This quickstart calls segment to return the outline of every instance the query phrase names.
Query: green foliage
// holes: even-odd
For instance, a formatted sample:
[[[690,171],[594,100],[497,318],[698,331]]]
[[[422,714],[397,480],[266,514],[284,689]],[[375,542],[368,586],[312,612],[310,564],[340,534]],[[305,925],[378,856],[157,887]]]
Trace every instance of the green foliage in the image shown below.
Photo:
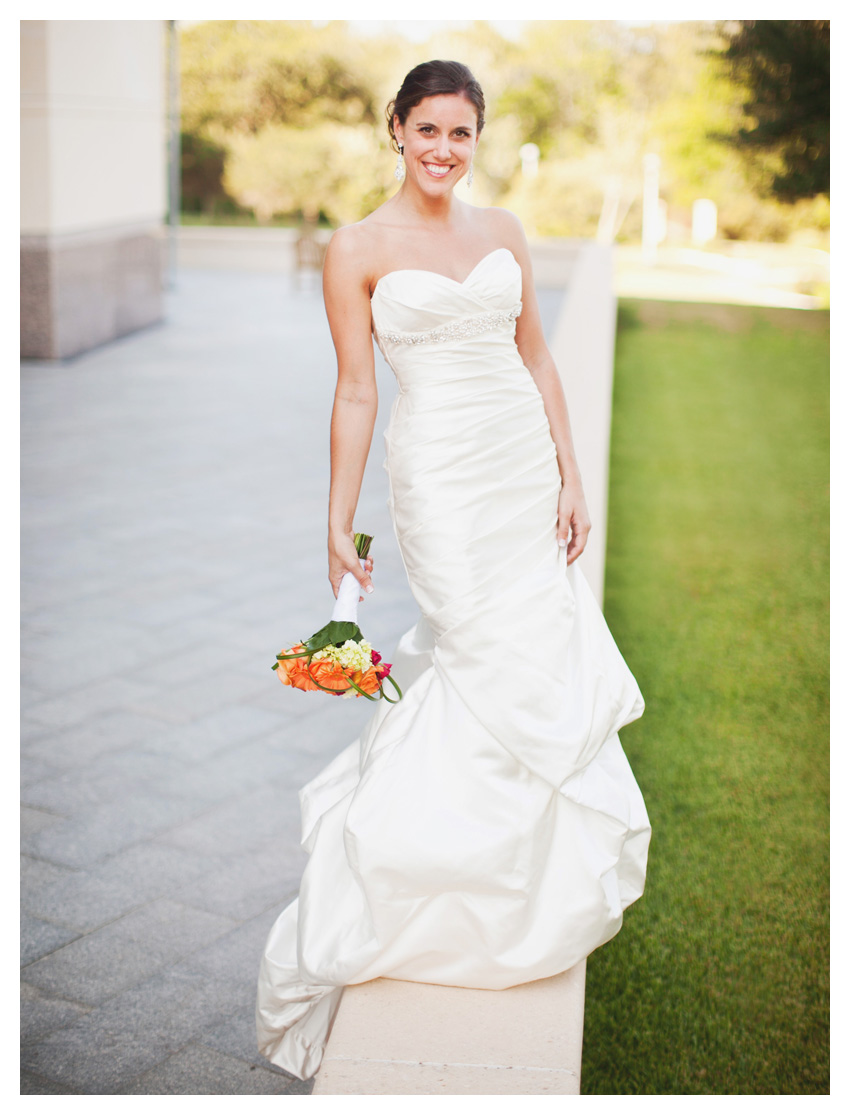
[[[393,35],[364,39],[339,20],[320,25],[305,21],[209,21],[188,27],[181,34],[182,105],[184,137],[183,191],[187,209],[214,216],[225,211],[252,211],[260,222],[323,218],[333,224],[357,221],[394,193],[393,162],[383,111],[406,71],[425,57],[462,58],[478,76],[487,96],[486,126],[476,158],[475,203],[513,208],[532,233],[543,236],[581,236],[628,239],[639,235],[643,156],[652,150],[662,156],[662,196],[686,224],[693,200],[706,196],[717,202],[722,236],[783,240],[812,219],[820,229],[828,219],[826,199],[794,206],[762,197],[769,175],[778,173],[780,155],[768,151],[756,161],[745,151],[731,148],[724,138],[736,134],[749,120],[722,50],[721,24],[688,20],[669,25],[626,26],[616,21],[530,20],[520,40],[512,43],[486,22],[440,32],[422,46]],[[522,177],[518,149],[531,141],[542,150],[536,178]]]
[[[589,957],[582,1087],[589,1094],[826,1094],[829,1090],[829,945],[828,516],[829,344],[825,315],[809,311],[766,311],[727,307],[681,309],[633,302],[625,303],[616,356],[605,612],[610,626],[646,697],[646,714],[623,732],[623,744],[645,797],[653,829],[646,893],[626,914],[622,933]]]
[[[334,223],[343,224],[358,220],[380,203],[380,180],[376,181],[375,168],[381,165],[382,155],[373,130],[365,125],[347,126],[324,122],[307,129],[275,124],[265,125],[258,133],[231,135],[224,184],[227,191],[242,207],[253,209],[260,221],[269,221],[273,215],[300,212],[308,219],[315,220],[321,211]],[[384,157],[386,181],[391,177],[391,163]]]
[[[829,21],[777,20],[748,20],[722,32],[726,44],[722,57],[734,81],[746,89],[745,111],[749,119],[728,141],[760,157],[755,164],[762,169],[766,187],[776,198],[788,202],[829,193],[830,51]]]
[[[181,105],[185,129],[192,131],[254,133],[271,124],[307,127],[326,121],[344,123],[375,122],[378,117],[370,75],[366,67],[366,48],[337,23],[316,29],[309,21],[208,21],[190,27],[181,34]]]
[[[183,132],[181,136],[181,205],[184,210],[190,212],[201,212],[211,215],[232,204],[224,188],[223,176],[227,151],[223,146],[199,133]]]
[[[321,213],[339,224],[359,219],[383,199],[382,183],[375,176],[378,155],[376,77],[366,45],[336,22],[317,29],[310,21],[209,21],[186,28],[181,37],[181,104],[184,131],[193,137],[188,149],[194,165],[199,151],[206,156],[201,169],[214,179],[212,152],[221,153],[217,188],[205,179],[203,192],[196,183],[200,167],[184,167],[184,192],[191,205],[201,195],[201,204],[215,209],[209,198],[231,199],[231,203],[252,211],[262,223],[276,216],[298,214],[313,220]],[[386,157],[388,185],[392,167]]]

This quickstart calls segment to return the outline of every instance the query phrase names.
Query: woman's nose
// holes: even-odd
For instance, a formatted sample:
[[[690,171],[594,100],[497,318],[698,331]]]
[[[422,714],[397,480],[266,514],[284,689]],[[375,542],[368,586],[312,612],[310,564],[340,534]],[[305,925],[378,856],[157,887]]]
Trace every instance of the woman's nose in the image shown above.
[[[447,136],[441,136],[443,137],[438,137],[435,143],[435,156],[441,161],[445,162],[449,160],[450,154],[450,150],[449,141]]]

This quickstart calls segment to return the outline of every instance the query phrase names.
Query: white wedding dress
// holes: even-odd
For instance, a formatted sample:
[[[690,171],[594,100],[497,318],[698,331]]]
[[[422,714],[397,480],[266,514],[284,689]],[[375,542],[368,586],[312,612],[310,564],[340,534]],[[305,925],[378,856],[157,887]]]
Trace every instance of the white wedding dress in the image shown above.
[[[281,914],[269,935],[259,977],[257,1024],[259,1049],[270,1061],[305,1080],[317,1070],[343,987],[380,977],[496,990],[564,972],[618,932],[624,909],[643,893],[650,833],[644,802],[616,732],[643,713],[643,698],[576,563],[568,566],[555,538],[560,474],[541,396],[514,343],[515,320],[521,309],[521,270],[509,249],[489,253],[462,283],[426,270],[398,270],[380,279],[372,300],[374,334],[401,387],[385,435],[392,518],[412,591],[423,615],[404,636],[391,660],[404,697],[397,705],[381,702],[360,737],[301,791],[303,845],[310,854],[298,898]]]

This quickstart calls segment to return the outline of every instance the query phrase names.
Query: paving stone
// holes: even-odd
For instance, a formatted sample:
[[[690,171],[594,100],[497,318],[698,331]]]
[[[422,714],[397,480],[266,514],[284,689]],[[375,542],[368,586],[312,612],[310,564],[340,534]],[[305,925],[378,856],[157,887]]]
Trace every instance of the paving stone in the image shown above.
[[[20,941],[21,965],[27,965],[57,950],[78,936],[77,931],[62,926],[43,921],[24,912],[21,914]]]
[[[50,738],[51,730],[42,724],[29,719],[26,715],[22,715],[20,723],[20,736],[22,747],[22,761],[42,762],[29,754],[29,750],[33,745]]]
[[[218,602],[213,595],[188,591],[183,591],[151,596],[143,600],[122,602],[118,614],[123,618],[146,627],[156,628],[171,624],[178,620],[192,618],[210,613],[216,609]]]
[[[27,784],[21,791],[21,800],[25,808],[32,807],[29,811],[44,810],[54,810],[53,820],[62,820],[54,814],[61,812],[67,817],[82,813],[94,806],[106,804],[119,798],[132,796],[137,788],[132,781],[100,768],[93,770],[88,767],[75,767],[55,774],[51,777]]]
[[[100,713],[130,706],[143,707],[151,701],[155,692],[152,688],[123,677],[112,677],[74,690],[59,697],[52,697],[35,704],[28,712],[30,719],[54,728],[63,728],[80,723]]]
[[[167,964],[196,951],[210,941],[228,932],[236,924],[233,920],[198,910],[167,900],[159,900],[130,913],[98,930],[84,936],[25,968],[25,979],[43,990],[86,1004],[95,1005],[139,982]]]
[[[282,739],[282,745],[300,752],[306,756],[314,757],[317,762],[328,762],[358,737],[373,711],[373,705],[363,699],[341,700],[329,697],[325,701],[320,694],[292,694],[294,699],[297,695],[313,705],[308,714],[296,721]],[[312,704],[314,696],[317,703]]]
[[[38,1042],[31,1043],[22,1050],[22,1065],[25,1070],[45,1079],[90,1094],[113,1094],[123,1085],[164,1060],[233,1008],[233,987],[203,977],[195,972],[170,967],[165,971],[130,988],[69,1025]]]
[[[154,632],[145,632],[146,638],[143,644],[144,652],[137,657],[137,664],[141,666],[154,662],[181,652],[187,653],[199,643],[205,643],[208,650],[225,644],[229,626],[221,621],[216,610],[195,616],[157,628]]]
[[[194,681],[164,690],[158,690],[155,696],[146,701],[137,703],[135,707],[163,719],[179,723],[190,721],[228,705],[239,704],[264,687],[266,678],[258,674],[254,676],[223,671],[206,675]]]
[[[235,1009],[219,1019],[215,1024],[196,1037],[198,1043],[264,1068],[273,1073],[282,1075],[289,1078],[289,1074],[266,1060],[258,1051],[257,1042],[254,1003],[254,993],[241,1009]]]
[[[57,684],[85,685],[104,677],[109,677],[130,669],[145,657],[154,656],[162,645],[160,633],[146,632],[131,624],[119,621],[110,615],[103,617],[91,616],[83,631],[74,630],[72,636],[49,611],[37,619],[29,618],[23,627],[22,651],[29,658],[39,663],[44,672],[57,670]]]
[[[21,982],[21,1042],[25,1043],[42,1038],[51,1032],[59,1029],[87,1013],[89,1008],[62,998],[48,995],[26,982]]]
[[[189,763],[204,761],[213,755],[230,747],[267,735],[278,726],[280,720],[271,713],[248,704],[232,704],[202,716],[192,723],[153,738],[146,745],[148,750],[170,754]]]
[[[84,932],[96,929],[155,899],[179,897],[191,881],[210,872],[213,866],[208,859],[173,847],[145,842],[127,849],[86,872],[62,870],[54,879],[43,878],[39,884],[28,887],[22,899],[25,909],[36,916]],[[218,908],[210,912],[229,912]]]
[[[208,870],[183,887],[180,893],[181,900],[194,906],[243,921],[254,917],[271,908],[283,907],[298,889],[306,861],[306,853],[293,842],[287,844],[268,845],[254,850],[250,853],[218,861],[208,860]]]
[[[55,776],[58,772],[56,767],[43,761],[21,756],[20,763],[20,781],[23,789],[34,782],[38,782]]]
[[[134,677],[144,683],[166,688],[195,680],[209,673],[209,657],[210,649],[208,644],[199,642],[177,653],[153,661],[134,671]],[[237,650],[232,659],[216,656],[217,668],[223,671],[228,669],[231,664],[242,666],[242,658]]]
[[[133,799],[141,791],[156,791],[161,788],[173,794],[176,784],[184,787],[178,796],[204,796],[191,794],[191,780],[184,777],[186,765],[174,757],[164,754],[160,755],[132,748],[121,751],[108,753],[100,757],[94,770],[89,766],[71,768],[38,781],[28,783],[22,790],[21,799],[26,805],[69,815],[77,814],[92,807],[123,799]]]
[[[292,812],[281,810],[281,794],[277,788],[267,786],[245,796],[214,807],[187,823],[173,827],[159,838],[159,842],[175,846],[201,854],[218,856],[239,854],[270,843],[284,843],[298,839],[300,824]]]
[[[272,925],[289,901],[285,898],[279,907],[268,910],[246,922],[206,947],[195,952],[183,961],[187,970],[202,973],[209,979],[225,979],[234,985],[232,994],[247,996],[247,1002],[254,1003],[260,958]]]
[[[217,752],[203,763],[182,764],[180,771],[168,779],[167,783],[161,785],[162,792],[182,796],[197,796],[214,803],[243,795],[268,784],[295,774],[303,758],[280,745],[276,735],[268,739],[240,745]]]
[[[156,718],[135,712],[120,710],[88,718],[81,724],[63,731],[47,730],[44,725],[36,725],[38,732],[36,737],[25,749],[28,758],[48,763],[61,770],[77,767],[87,767],[102,755],[142,745],[147,749],[155,749],[159,738],[171,730]]]
[[[150,792],[136,794],[131,801],[113,802],[91,809],[87,815],[61,822],[22,840],[22,850],[27,853],[73,867],[91,866],[146,837],[167,831],[186,819],[202,812],[208,804],[203,800],[167,796]]]
[[[185,275],[170,299],[167,324],[79,357],[72,367],[28,364],[22,378],[22,657],[25,825],[21,905],[35,931],[67,935],[27,968],[23,1094],[310,1094],[311,1083],[294,1082],[261,1059],[254,1048],[253,1011],[259,958],[271,923],[296,892],[304,861],[297,790],[356,737],[373,709],[364,701],[341,703],[286,691],[268,669],[283,641],[311,632],[327,619],[332,602],[324,568],[328,466],[324,459],[300,479],[298,491],[282,492],[277,476],[282,452],[307,454],[326,431],[333,395],[332,350],[319,290],[296,300],[281,277],[208,275]],[[360,505],[363,525],[376,535],[377,590],[360,617],[383,652],[416,616],[387,515],[383,449],[378,435],[367,465]],[[379,362],[381,431],[394,393],[391,373]]]
[[[272,1072],[222,1052],[191,1043],[164,1062],[140,1076],[131,1084],[120,1089],[120,1094],[135,1095],[261,1095],[310,1094],[308,1084],[290,1076]]]
[[[25,806],[21,808],[20,827],[22,837],[33,835],[63,820],[63,816],[55,812],[49,812],[42,809]]]
[[[20,859],[20,881],[21,901],[23,908],[35,913],[28,904],[30,900],[43,893],[46,889],[56,885],[69,878],[79,878],[80,873],[64,866],[50,863],[32,856],[22,855]]]
[[[81,1089],[73,1088],[50,1081],[28,1072],[22,1072],[20,1076],[20,1095],[64,1095],[81,1094]]]

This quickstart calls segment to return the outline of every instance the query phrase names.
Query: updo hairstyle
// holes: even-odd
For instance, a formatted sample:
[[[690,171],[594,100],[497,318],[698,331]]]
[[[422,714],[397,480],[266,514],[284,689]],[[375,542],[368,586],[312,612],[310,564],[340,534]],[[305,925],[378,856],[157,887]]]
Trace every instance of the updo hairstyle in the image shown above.
[[[399,151],[393,127],[393,117],[397,114],[402,125],[406,122],[409,112],[425,98],[442,95],[462,95],[468,99],[477,112],[477,131],[479,135],[485,123],[484,117],[485,103],[481,87],[467,66],[458,62],[442,60],[433,60],[418,65],[407,74],[396,96],[387,106],[386,112],[388,129],[393,150]]]

